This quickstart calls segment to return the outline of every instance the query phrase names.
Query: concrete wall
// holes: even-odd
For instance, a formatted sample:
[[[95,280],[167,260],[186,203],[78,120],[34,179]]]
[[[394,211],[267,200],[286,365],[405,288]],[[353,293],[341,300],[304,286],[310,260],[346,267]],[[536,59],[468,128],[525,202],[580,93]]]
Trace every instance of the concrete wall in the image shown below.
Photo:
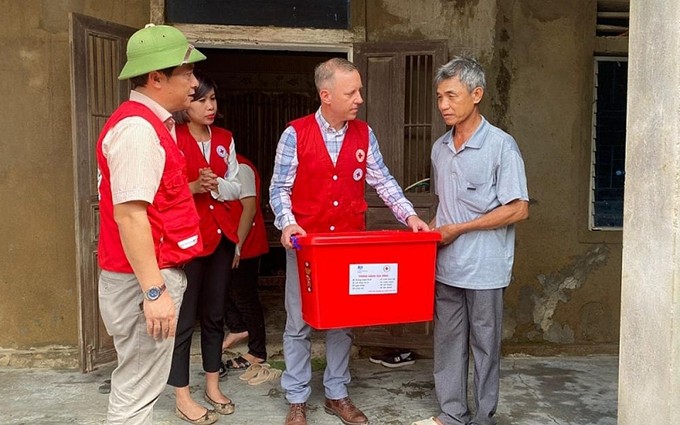
[[[424,0],[417,2],[394,0],[368,1],[366,33],[368,41],[447,39],[450,57],[458,54],[471,55],[477,58],[487,70],[488,88],[482,108],[486,117],[515,137],[523,153],[527,169],[531,201],[530,220],[519,225],[514,281],[506,293],[506,313],[504,334],[506,351],[543,352],[582,352],[615,351],[618,340],[621,254],[620,232],[608,234],[587,231],[588,198],[590,166],[592,81],[596,7],[595,0],[532,0],[519,2],[507,0]]]
[[[70,90],[69,39],[69,12],[75,12],[135,27],[142,27],[149,19],[149,0],[98,1],[94,0],[0,0],[0,90],[3,94],[0,110],[2,134],[0,144],[0,203],[2,212],[0,254],[0,314],[0,349],[24,350],[54,345],[78,348],[78,308],[76,283]]]

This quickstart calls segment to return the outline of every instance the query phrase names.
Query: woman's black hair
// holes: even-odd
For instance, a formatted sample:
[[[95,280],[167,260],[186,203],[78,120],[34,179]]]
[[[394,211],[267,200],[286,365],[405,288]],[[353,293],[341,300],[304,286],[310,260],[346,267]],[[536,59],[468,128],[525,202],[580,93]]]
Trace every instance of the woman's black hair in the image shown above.
[[[215,81],[202,72],[195,69],[194,74],[199,83],[193,95],[193,101],[197,101],[204,97],[212,90],[217,91],[217,85]],[[173,117],[177,124],[183,124],[188,123],[190,119],[186,110],[173,113]]]

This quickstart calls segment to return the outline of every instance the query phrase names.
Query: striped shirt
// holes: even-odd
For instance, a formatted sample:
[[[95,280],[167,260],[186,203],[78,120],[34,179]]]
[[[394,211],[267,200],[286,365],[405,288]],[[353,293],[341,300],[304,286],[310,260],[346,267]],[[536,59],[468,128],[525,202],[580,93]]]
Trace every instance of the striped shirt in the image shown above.
[[[114,205],[132,201],[141,201],[152,202],[159,186],[165,165],[165,152],[160,143],[159,137],[151,124],[141,117],[135,116],[123,119],[110,129],[102,141],[102,148],[103,154],[107,161],[110,171],[112,198]],[[141,93],[133,90],[130,94],[130,100],[138,102],[148,107],[163,122],[171,118],[171,114],[155,101]],[[174,127],[170,134],[175,138]]]
[[[291,192],[296,176],[298,164],[297,151],[297,136],[294,128],[290,125],[283,132],[278,143],[270,189],[270,204],[275,215],[274,225],[280,230],[291,224],[297,224],[292,212],[291,197]],[[379,148],[377,138],[369,126],[369,147],[366,162],[366,182],[375,189],[382,200],[391,210],[397,219],[404,223],[409,216],[416,215],[412,204],[404,195],[402,190],[386,166]],[[335,130],[323,117],[319,108],[315,116],[329,154],[335,165],[347,130],[347,123],[339,130]]]

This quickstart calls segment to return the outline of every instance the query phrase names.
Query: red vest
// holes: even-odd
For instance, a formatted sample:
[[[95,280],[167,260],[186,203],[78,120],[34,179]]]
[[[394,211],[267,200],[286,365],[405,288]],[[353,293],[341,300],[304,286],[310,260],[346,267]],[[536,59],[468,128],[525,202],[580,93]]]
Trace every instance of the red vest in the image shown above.
[[[291,195],[292,211],[298,224],[309,233],[317,233],[365,230],[365,213],[367,209],[365,198],[366,159],[369,144],[368,139],[368,126],[365,122],[355,119],[348,122],[348,126],[338,158],[334,166],[330,157],[314,113],[289,123],[294,127],[297,137],[297,155],[299,164]]]
[[[243,164],[248,166],[252,169],[255,176],[256,192],[256,211],[251,228],[242,245],[240,257],[243,259],[253,258],[265,254],[269,249],[264,222],[263,215],[260,206],[261,199],[260,194],[260,177],[254,164],[240,154],[236,154],[239,164]]]
[[[202,256],[211,255],[217,247],[223,235],[233,242],[238,243],[237,231],[240,215],[242,211],[242,206],[239,200],[221,202],[214,199],[210,192],[193,194],[197,210],[200,217],[200,229],[204,247]],[[191,182],[199,179],[199,168],[210,167],[216,175],[223,177],[227,174],[229,151],[233,135],[228,131],[211,125],[210,162],[207,162],[195,139],[191,134],[187,125],[177,125],[176,130],[178,146],[184,154],[186,159],[188,180]]]
[[[184,157],[164,124],[150,109],[138,102],[126,101],[115,111],[104,126],[97,143],[97,160],[101,177],[99,185],[100,232],[98,250],[99,265],[101,269],[123,273],[134,273],[124,252],[121,242],[118,228],[113,216],[113,205],[110,181],[110,171],[102,150],[102,144],[105,136],[112,127],[124,118],[138,116],[149,122],[154,128],[160,140],[161,145],[165,152],[165,164],[159,187],[153,201],[147,208],[147,212],[159,268],[170,268],[180,266],[199,254],[203,249],[199,229],[199,218],[189,190]]]

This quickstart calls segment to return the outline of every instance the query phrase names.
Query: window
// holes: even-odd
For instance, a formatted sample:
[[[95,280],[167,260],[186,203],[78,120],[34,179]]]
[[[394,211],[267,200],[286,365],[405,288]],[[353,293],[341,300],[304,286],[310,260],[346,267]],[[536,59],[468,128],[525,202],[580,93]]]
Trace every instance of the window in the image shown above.
[[[435,72],[433,62],[434,58],[432,54],[416,55],[405,55],[404,126],[403,158],[409,159],[403,162],[403,180],[406,192],[423,193],[429,192],[430,186],[430,173],[431,167],[430,152],[433,140],[432,130],[434,118],[432,105],[436,103],[433,98],[432,79]]]
[[[623,213],[625,166],[626,118],[627,79],[627,58],[595,57],[595,79],[593,115],[593,128],[591,176],[590,230],[620,230],[623,225]]]
[[[165,15],[167,22],[178,23],[255,26],[268,26],[297,28],[350,29],[350,0],[262,0],[254,1],[250,0],[208,1],[165,0]]]

